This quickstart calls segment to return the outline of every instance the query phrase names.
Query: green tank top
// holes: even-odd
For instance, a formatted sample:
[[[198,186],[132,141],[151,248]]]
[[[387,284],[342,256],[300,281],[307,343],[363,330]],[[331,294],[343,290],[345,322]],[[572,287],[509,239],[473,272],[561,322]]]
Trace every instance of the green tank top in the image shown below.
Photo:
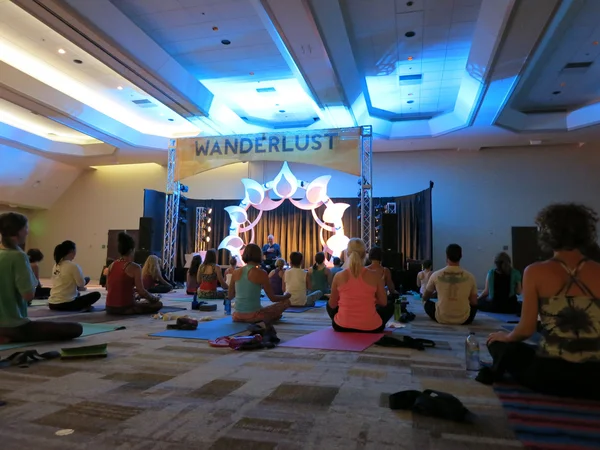
[[[240,279],[235,282],[235,311],[241,313],[253,313],[259,311],[261,308],[261,285],[251,282],[248,278],[248,273],[254,266],[245,265],[242,269],[242,273]]]
[[[314,291],[318,290],[325,294],[329,292],[328,278],[325,272],[325,268],[317,270],[313,269],[311,276],[311,289]]]

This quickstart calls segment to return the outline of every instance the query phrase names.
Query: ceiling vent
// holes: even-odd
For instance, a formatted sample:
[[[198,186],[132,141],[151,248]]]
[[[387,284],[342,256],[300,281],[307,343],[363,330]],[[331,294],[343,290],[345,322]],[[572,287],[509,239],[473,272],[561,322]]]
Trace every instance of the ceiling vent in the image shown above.
[[[159,106],[153,103],[149,100],[145,99],[140,99],[138,100],[132,100],[133,103],[142,108],[151,108]]]
[[[401,86],[420,84],[422,81],[422,74],[416,74],[412,75],[403,75],[399,76],[399,81]]]
[[[276,89],[273,87],[268,87],[264,88],[258,88],[256,89],[257,93],[272,93],[276,92]]]
[[[563,68],[562,72],[572,73],[570,74],[577,73],[583,73],[585,72],[592,66],[593,62],[591,61],[588,61],[584,62],[575,62],[566,64]]]

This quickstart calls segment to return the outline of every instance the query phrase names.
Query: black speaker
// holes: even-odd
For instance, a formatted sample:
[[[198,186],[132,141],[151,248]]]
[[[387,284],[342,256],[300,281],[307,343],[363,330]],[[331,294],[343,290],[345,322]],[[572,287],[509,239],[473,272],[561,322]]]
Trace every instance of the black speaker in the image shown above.
[[[152,247],[154,232],[154,219],[150,217],[141,217],[139,221],[139,229],[138,248],[141,250],[145,250],[149,251],[153,250]]]
[[[384,252],[398,252],[399,248],[398,223],[398,218],[397,214],[382,214],[381,233],[381,246]]]
[[[144,265],[147,259],[152,253],[148,250],[144,249],[139,249],[141,250],[136,250],[134,256],[134,262],[139,265],[142,266]]]

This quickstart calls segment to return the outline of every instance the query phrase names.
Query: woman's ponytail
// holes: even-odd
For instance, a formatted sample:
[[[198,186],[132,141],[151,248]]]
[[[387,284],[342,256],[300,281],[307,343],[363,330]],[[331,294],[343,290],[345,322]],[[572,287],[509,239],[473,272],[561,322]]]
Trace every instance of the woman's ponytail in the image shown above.
[[[70,253],[76,249],[75,243],[71,241],[65,241],[55,247],[54,252],[54,260],[56,264],[60,264],[61,261]]]
[[[366,253],[366,248],[364,243],[361,239],[353,238],[349,241],[347,250],[348,258],[349,262],[348,267],[355,278],[359,276],[363,267]]]

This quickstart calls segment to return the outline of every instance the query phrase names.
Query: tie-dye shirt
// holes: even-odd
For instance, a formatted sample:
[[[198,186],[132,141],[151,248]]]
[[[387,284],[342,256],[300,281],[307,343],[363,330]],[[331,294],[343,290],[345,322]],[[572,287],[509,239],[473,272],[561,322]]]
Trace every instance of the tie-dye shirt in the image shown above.
[[[427,285],[427,291],[437,291],[438,298],[436,304],[436,321],[443,324],[462,324],[469,318],[470,312],[470,308],[469,297],[474,294],[477,295],[477,288],[475,278],[471,273],[458,266],[449,266],[437,271],[432,274]]]

